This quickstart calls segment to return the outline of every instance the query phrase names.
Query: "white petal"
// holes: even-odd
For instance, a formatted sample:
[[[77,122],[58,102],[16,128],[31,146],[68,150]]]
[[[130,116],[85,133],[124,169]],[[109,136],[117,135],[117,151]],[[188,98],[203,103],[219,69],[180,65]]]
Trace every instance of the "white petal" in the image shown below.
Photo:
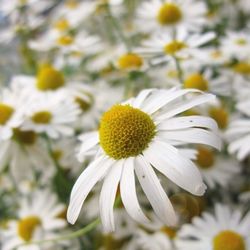
[[[172,130],[183,129],[193,127],[200,127],[207,128],[213,130],[217,130],[218,128],[217,124],[213,119],[209,117],[199,116],[186,116],[184,117],[176,117],[162,122],[156,127],[160,130]]]
[[[218,134],[215,134],[215,133],[208,130],[196,128],[190,128],[186,130],[174,131],[170,131],[158,132],[158,136],[161,137],[161,135],[164,139],[169,140],[184,142],[189,143],[194,143],[208,145],[217,149],[220,150],[222,142]]]
[[[147,163],[143,157],[144,156],[137,156],[136,161],[135,170],[139,181],[145,194],[146,195],[154,210],[159,219],[165,223],[165,224],[173,226],[176,225],[177,221],[175,213],[172,205],[169,199],[163,189],[159,181],[159,180],[154,171],[148,162]]]
[[[110,170],[110,171],[106,177],[105,177],[103,185],[101,191],[99,203],[100,209],[100,215],[103,226],[104,232],[107,233],[113,232],[115,229],[114,220],[113,207],[116,195],[117,189],[121,176],[124,161],[121,160],[116,163]]]
[[[198,96],[194,96],[193,98],[186,101],[183,101],[181,105],[179,105],[175,108],[171,108],[170,110],[166,112],[162,115],[158,117],[157,116],[157,120],[164,120],[174,116],[185,111],[194,107],[201,104],[211,101],[215,99],[215,96],[211,94],[202,94]]]
[[[120,186],[121,197],[125,208],[130,216],[135,220],[140,223],[144,224],[145,223],[149,223],[149,221],[145,215],[140,207],[137,196],[136,191],[135,185],[134,166],[134,159],[135,158],[131,157],[125,161],[124,168],[122,174]]]
[[[82,206],[87,196],[95,184],[105,175],[107,171],[111,166],[113,162],[109,159],[102,157],[101,157],[94,161],[84,170],[75,183],[71,193],[70,201],[67,213],[67,219],[69,223],[74,224],[79,215]]]
[[[143,152],[145,157],[156,169],[162,173],[172,181],[182,188],[188,191],[193,194],[198,195],[203,195],[205,191],[206,187],[202,180],[201,174],[198,169],[193,162],[188,159],[183,157],[178,151],[177,149],[170,145],[164,142],[158,141],[151,144],[149,149]]]
[[[144,101],[155,89],[148,89],[141,91],[138,96],[134,99],[133,103],[133,107],[138,108],[139,108]]]

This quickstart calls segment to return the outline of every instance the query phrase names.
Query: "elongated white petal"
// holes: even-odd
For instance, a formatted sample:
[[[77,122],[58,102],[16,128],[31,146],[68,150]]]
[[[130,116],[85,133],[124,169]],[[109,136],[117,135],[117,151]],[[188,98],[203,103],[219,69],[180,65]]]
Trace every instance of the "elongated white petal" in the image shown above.
[[[121,160],[116,163],[115,164],[110,170],[107,176],[105,177],[103,185],[101,191],[99,203],[100,209],[100,215],[103,226],[104,232],[107,233],[113,232],[115,229],[113,208],[116,194],[119,182],[121,177],[124,161]]]
[[[177,221],[175,213],[172,205],[169,199],[163,189],[159,181],[159,180],[154,171],[150,165],[143,157],[144,156],[137,156],[136,161],[135,170],[139,181],[145,194],[146,195],[154,210],[159,219],[165,223],[165,224],[173,226],[176,225]]]
[[[155,112],[166,105],[167,104],[180,97],[186,94],[191,92],[194,93],[201,93],[201,91],[192,89],[181,89],[179,90],[175,88],[173,88],[169,90],[168,91],[164,90],[159,91],[151,96],[148,101],[145,101],[145,106],[141,108],[146,112],[150,114],[154,113]]]
[[[143,153],[145,157],[156,169],[162,173],[172,181],[182,188],[188,191],[193,194],[198,195],[203,195],[207,187],[203,183],[201,175],[199,171],[192,161],[188,159],[183,157],[178,151],[178,150],[169,144],[159,141],[155,141],[157,142],[152,143],[150,147]]]
[[[149,221],[145,215],[144,214],[139,204],[136,192],[135,184],[134,167],[134,158],[130,157],[132,158],[128,158],[125,162],[124,167],[122,174],[120,186],[121,198],[125,208],[130,216],[135,220],[140,223],[144,224],[145,223],[149,223]]]
[[[111,166],[113,162],[110,160],[103,157],[101,157],[94,161],[84,170],[75,183],[71,193],[70,201],[67,213],[67,219],[69,223],[74,224],[79,215],[82,206],[87,196],[95,184],[105,175],[107,171]]]
[[[170,110],[166,112],[162,115],[156,118],[161,121],[167,119],[185,111],[194,107],[213,100],[215,99],[215,96],[211,94],[200,94],[202,95],[194,96],[193,98],[186,101],[183,101],[181,105],[179,105],[175,108],[171,108]]]
[[[164,139],[168,140],[179,141],[189,143],[194,143],[208,145],[215,148],[219,150],[221,149],[221,142],[220,136],[211,131],[198,128],[190,128],[186,130],[174,131],[170,131],[158,132],[159,136],[161,135]]]
[[[99,137],[98,132],[91,132],[93,133],[89,133],[88,136],[84,136],[84,135],[80,137],[81,141],[83,142],[81,146],[77,157],[80,162],[82,162],[84,156],[84,152],[85,153],[90,150],[95,146],[97,145],[99,141]]]
[[[155,89],[148,89],[141,91],[139,95],[134,99],[133,103],[133,107],[138,108],[139,108],[144,101]]]
[[[175,130],[188,128],[195,127],[200,127],[207,128],[213,130],[217,130],[218,128],[217,124],[216,123],[212,118],[201,116],[187,116],[183,117],[177,117],[169,119],[160,123],[157,127],[160,130]]]

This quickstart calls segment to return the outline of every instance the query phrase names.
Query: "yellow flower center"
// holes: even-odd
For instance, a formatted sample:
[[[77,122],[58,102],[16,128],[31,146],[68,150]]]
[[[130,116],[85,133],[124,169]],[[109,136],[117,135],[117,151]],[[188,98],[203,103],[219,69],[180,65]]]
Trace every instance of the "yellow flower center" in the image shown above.
[[[63,36],[62,36],[57,39],[57,44],[64,46],[67,46],[72,44],[74,40],[75,39],[71,36],[67,35]]]
[[[235,44],[242,46],[246,45],[247,44],[247,40],[243,38],[239,38],[235,40]]]
[[[164,46],[164,52],[167,54],[173,55],[183,49],[187,47],[188,46],[184,43],[180,41],[175,40],[169,43]]]
[[[212,167],[214,165],[215,159],[213,151],[207,148],[203,147],[199,147],[198,149],[198,153],[197,157],[196,162],[200,168],[204,169],[208,169]]]
[[[35,113],[34,113],[32,117],[32,121],[35,123],[40,124],[47,124],[51,121],[52,117],[52,114],[48,111],[40,111]]]
[[[33,131],[20,131],[22,130],[15,128],[17,129],[13,129],[13,139],[22,144],[28,145],[32,145],[36,142],[37,136],[35,132]]]
[[[182,114],[186,116],[194,116],[201,115],[197,110],[191,109],[187,109],[189,110],[184,111]]]
[[[70,9],[76,9],[79,5],[78,1],[74,0],[68,0],[67,2],[66,0],[65,6]]]
[[[28,242],[29,241],[31,240],[34,232],[37,227],[41,225],[41,220],[36,216],[31,216],[24,218],[19,221],[18,224],[18,234],[23,240]]]
[[[165,226],[161,228],[161,232],[165,233],[170,239],[174,239],[176,235],[176,230],[175,229],[170,227]]]
[[[210,117],[212,117],[217,123],[219,128],[221,129],[225,129],[227,127],[228,123],[228,112],[224,109],[221,107],[212,107],[211,109],[210,107],[209,113]]]
[[[70,25],[67,19],[63,18],[60,19],[54,23],[54,28],[62,32],[68,30],[70,27]]]
[[[151,117],[142,111],[138,109],[134,108],[129,105],[115,105],[104,114],[101,120],[99,131],[100,144],[105,152],[111,157],[115,159],[119,159],[126,158],[139,155],[144,150],[148,147],[148,145],[155,135],[156,131],[156,127]]]
[[[36,85],[38,89],[43,91],[50,90],[55,90],[63,86],[64,84],[64,77],[62,73],[51,66],[50,65],[46,65],[39,70],[37,77],[37,81]]]
[[[221,57],[223,56],[221,55],[223,55],[221,51],[217,50],[215,50],[211,52],[210,55],[212,58],[217,59]]]
[[[244,241],[243,237],[239,234],[235,232],[228,230],[220,232],[217,236],[216,235],[213,241],[213,250],[246,250],[245,242]]]
[[[234,64],[233,70],[238,73],[241,74],[245,75],[249,75],[250,73],[250,64],[247,62],[241,62],[237,63],[235,66]]]
[[[181,10],[176,4],[172,3],[164,3],[159,10],[157,17],[158,22],[162,25],[173,25],[179,22],[182,18],[182,12]]]
[[[208,89],[208,81],[204,78],[202,74],[198,73],[195,73],[188,76],[187,77],[184,81],[184,87],[187,88],[193,88],[198,89],[202,91],[207,91]]]
[[[58,161],[62,158],[63,154],[62,150],[58,149],[57,150],[53,150],[52,153],[53,158]]]
[[[119,68],[124,70],[129,69],[138,69],[143,65],[143,61],[141,57],[138,55],[133,53],[129,53],[122,56],[118,59],[118,64]]]
[[[0,125],[5,125],[7,122],[11,117],[14,111],[14,109],[10,106],[3,103],[0,103]]]
[[[81,110],[85,112],[88,111],[91,107],[91,102],[89,102],[79,97],[77,97],[76,96],[75,101],[79,106]]]

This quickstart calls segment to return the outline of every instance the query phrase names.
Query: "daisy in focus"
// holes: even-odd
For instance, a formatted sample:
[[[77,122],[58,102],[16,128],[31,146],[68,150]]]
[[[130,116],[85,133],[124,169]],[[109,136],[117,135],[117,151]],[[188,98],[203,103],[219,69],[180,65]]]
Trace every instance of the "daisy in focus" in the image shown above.
[[[250,215],[249,213],[244,216],[242,212],[238,210],[231,211],[229,207],[225,205],[216,204],[215,209],[215,213],[214,215],[207,212],[203,213],[202,217],[195,217],[190,225],[184,225],[181,229],[178,234],[179,238],[177,242],[177,250],[206,250],[210,249],[217,250],[245,250],[249,249],[250,245],[250,239],[249,235],[250,225]]]
[[[148,89],[141,92],[137,97],[111,107],[100,119],[99,131],[87,133],[80,136],[82,143],[78,156],[80,162],[89,150],[96,148],[96,157],[79,177],[72,190],[67,216],[69,223],[74,224],[78,217],[85,199],[97,182],[104,178],[99,202],[101,219],[105,233],[114,231],[114,222],[113,207],[119,183],[122,202],[129,215],[135,220],[144,224],[149,222],[142,210],[138,201],[135,188],[135,173],[145,194],[158,218],[168,225],[175,225],[177,221],[174,210],[169,199],[162,187],[153,167],[179,186],[195,195],[203,195],[206,189],[199,171],[195,164],[178,149],[177,145],[183,148],[190,143],[204,144],[219,149],[222,144],[217,134],[218,127],[213,119],[201,116],[174,117],[177,115],[193,107],[214,100],[214,96],[210,94],[204,94],[197,90],[191,89],[185,90],[173,88],[169,90]]]

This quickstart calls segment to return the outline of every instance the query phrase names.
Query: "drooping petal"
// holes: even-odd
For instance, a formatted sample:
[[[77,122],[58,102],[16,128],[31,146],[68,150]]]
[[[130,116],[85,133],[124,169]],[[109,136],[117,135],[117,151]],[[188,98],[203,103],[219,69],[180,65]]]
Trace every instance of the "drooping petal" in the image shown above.
[[[100,209],[100,215],[103,226],[104,232],[107,233],[113,232],[115,229],[113,208],[117,190],[118,186],[121,176],[123,168],[124,162],[123,160],[116,162],[115,164],[110,170],[107,176],[105,177],[103,185],[101,191],[99,203]]]
[[[188,159],[183,157],[178,151],[178,150],[169,144],[159,141],[155,141],[157,142],[152,143],[150,147],[147,151],[146,149],[143,153],[145,157],[156,169],[162,173],[168,178],[182,188],[188,191],[193,194],[198,195],[203,195],[205,191],[206,187],[202,180],[201,174],[193,162]]]
[[[82,206],[87,196],[95,184],[105,175],[108,170],[112,165],[113,161],[109,159],[103,157],[99,157],[99,158],[92,162],[82,173],[77,180],[73,187],[71,194],[70,201],[67,213],[67,219],[69,223],[74,224],[79,215]]]
[[[149,223],[149,221],[145,215],[144,214],[139,204],[136,192],[135,184],[134,167],[134,158],[130,157],[132,158],[128,158],[125,162],[124,167],[122,174],[120,186],[121,198],[125,208],[130,216],[135,220],[142,224],[147,223]]]
[[[137,156],[136,161],[135,170],[139,181],[145,194],[146,195],[154,210],[159,219],[163,221],[165,224],[173,226],[176,225],[177,219],[172,205],[161,185],[158,178],[150,165],[143,157],[144,156]]]

